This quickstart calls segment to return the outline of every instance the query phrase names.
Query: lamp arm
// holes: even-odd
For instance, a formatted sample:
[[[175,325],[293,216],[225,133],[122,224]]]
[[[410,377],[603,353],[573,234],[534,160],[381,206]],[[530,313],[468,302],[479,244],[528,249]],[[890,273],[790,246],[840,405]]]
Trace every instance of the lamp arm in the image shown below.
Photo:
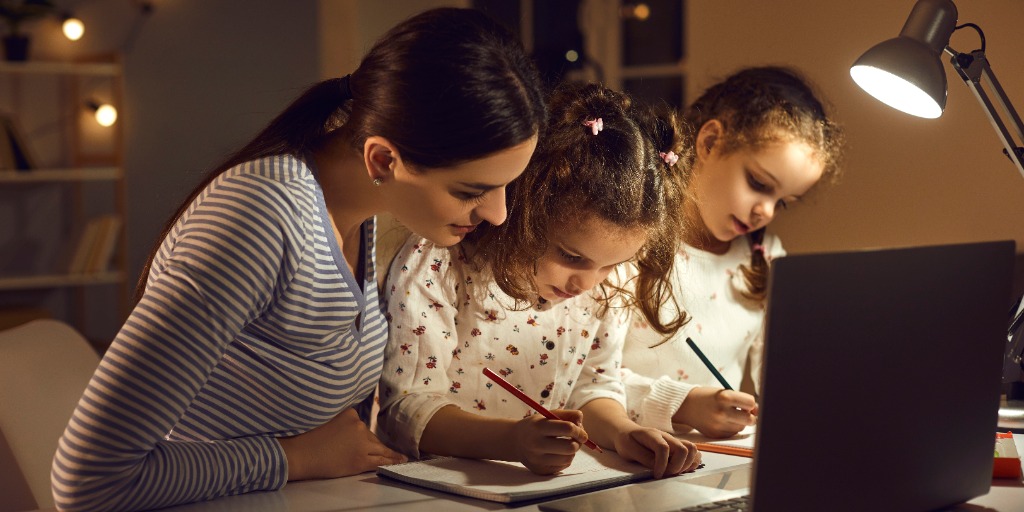
[[[960,53],[947,46],[944,51],[951,56],[950,60],[953,67],[971,90],[981,104],[1004,146],[1004,152],[1024,177],[1024,148],[1017,144],[982,84],[983,79],[987,81],[999,106],[1011,123],[1018,140],[1024,141],[1024,124],[1004,92],[993,72],[983,50],[978,50],[968,53]],[[1003,383],[1019,382],[1024,373],[1024,362],[1021,357],[1024,352],[1024,305],[1022,297],[1014,307],[1008,332],[1008,341],[1004,356]]]
[[[983,78],[988,82],[998,104],[1012,125],[1018,140],[1024,142],[1024,124],[1000,85],[991,68],[983,50],[978,50],[968,53],[958,52],[947,46],[944,51],[951,56],[950,61],[953,67],[971,90],[981,104],[1004,146],[1004,152],[1017,168],[1024,177],[1024,148],[1017,144],[982,84]]]

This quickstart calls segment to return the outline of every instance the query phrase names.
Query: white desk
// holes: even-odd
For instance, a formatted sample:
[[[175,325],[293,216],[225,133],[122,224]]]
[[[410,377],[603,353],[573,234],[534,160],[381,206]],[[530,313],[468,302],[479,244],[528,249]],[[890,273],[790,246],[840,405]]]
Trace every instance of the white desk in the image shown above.
[[[417,512],[448,512],[496,510],[539,511],[536,504],[515,507],[428,490],[378,477],[370,473],[338,479],[289,483],[279,492],[264,492],[223,498],[211,501],[164,509],[165,512],[316,512],[361,510]],[[994,478],[990,493],[949,510],[961,512],[1024,512],[1024,482]],[[750,463],[750,459],[712,453],[704,453],[704,460],[708,470]],[[1024,449],[1024,435],[1014,434],[1019,453]]]

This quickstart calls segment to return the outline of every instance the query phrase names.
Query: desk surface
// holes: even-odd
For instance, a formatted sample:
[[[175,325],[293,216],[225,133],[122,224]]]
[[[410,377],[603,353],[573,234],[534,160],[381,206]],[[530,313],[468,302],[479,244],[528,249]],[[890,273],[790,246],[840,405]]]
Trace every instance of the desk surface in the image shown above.
[[[339,479],[288,483],[282,491],[254,493],[165,509],[166,512],[207,512],[242,511],[265,512],[300,512],[363,510],[367,509],[418,512],[450,512],[492,510],[539,511],[537,504],[515,507],[428,490],[378,477],[372,474],[363,474]],[[1024,510],[1024,483],[1018,480],[994,479],[989,493],[949,510],[960,512],[1018,512]],[[705,452],[703,457],[707,470],[711,470],[750,463],[748,458]],[[1015,433],[1014,438],[1020,453],[1024,453],[1024,435]],[[644,485],[651,482],[643,482],[630,485]]]
[[[396,482],[369,473],[337,479],[289,483],[279,492],[259,492],[162,509],[163,512],[316,512],[362,510],[417,512],[454,512],[492,510],[539,511],[537,503],[516,507],[438,492]],[[1024,484],[1020,480],[994,479],[990,493],[948,510],[958,512],[1018,512],[1024,510]],[[711,470],[751,463],[749,458],[704,452],[703,457],[707,470]],[[1024,434],[1014,434],[1019,453],[1024,453]],[[652,482],[642,482],[630,485],[646,485]]]

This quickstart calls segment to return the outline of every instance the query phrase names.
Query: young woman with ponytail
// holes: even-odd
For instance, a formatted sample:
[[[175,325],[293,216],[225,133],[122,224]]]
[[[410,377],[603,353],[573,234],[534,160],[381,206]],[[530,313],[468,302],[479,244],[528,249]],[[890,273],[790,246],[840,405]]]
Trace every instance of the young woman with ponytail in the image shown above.
[[[352,75],[315,84],[244,147],[215,169],[172,217],[143,273],[137,305],[107,351],[70,420],[53,461],[52,486],[58,510],[130,510],[149,509],[246,492],[280,489],[287,481],[352,475],[405,459],[371,434],[365,420],[381,370],[389,330],[379,305],[374,257],[375,214],[386,212],[440,247],[456,244],[478,224],[500,225],[506,218],[505,187],[525,169],[547,117],[537,71],[514,36],[477,11],[445,8],[424,12],[394,27],[372,48]]]

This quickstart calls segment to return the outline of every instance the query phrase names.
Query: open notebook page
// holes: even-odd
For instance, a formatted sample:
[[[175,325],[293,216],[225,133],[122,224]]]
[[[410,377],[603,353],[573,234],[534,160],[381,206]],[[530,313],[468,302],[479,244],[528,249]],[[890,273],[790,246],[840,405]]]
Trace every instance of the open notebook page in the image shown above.
[[[584,448],[577,453],[571,466],[556,475],[541,476],[533,473],[520,463],[447,457],[379,467],[377,474],[428,488],[486,500],[507,503],[535,499],[588,490],[593,490],[651,478],[650,470],[641,465],[626,461],[613,452],[598,453]]]

